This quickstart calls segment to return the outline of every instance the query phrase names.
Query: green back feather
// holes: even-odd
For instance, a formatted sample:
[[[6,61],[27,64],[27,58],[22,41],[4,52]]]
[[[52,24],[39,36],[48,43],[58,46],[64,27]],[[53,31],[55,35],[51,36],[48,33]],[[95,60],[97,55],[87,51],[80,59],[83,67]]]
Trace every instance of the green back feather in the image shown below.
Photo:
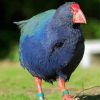
[[[47,23],[45,22],[50,19],[54,14],[56,10],[50,10],[46,11],[35,16],[34,16],[31,18],[27,20],[17,22],[13,22],[18,25],[21,30],[21,34],[25,33],[23,34],[29,34],[33,33],[34,35],[35,31],[38,31],[36,30],[40,28],[45,24],[43,23]]]

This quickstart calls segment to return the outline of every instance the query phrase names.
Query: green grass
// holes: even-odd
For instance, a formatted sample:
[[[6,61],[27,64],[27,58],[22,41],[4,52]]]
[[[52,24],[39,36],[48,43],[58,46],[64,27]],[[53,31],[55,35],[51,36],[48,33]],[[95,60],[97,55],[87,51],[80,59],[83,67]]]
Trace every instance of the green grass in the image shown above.
[[[71,78],[70,83],[71,86],[80,87],[80,88],[84,86],[84,88],[86,88],[94,86],[100,86],[100,77],[99,79],[100,73],[100,67],[95,67],[97,66],[93,67],[92,65],[92,67],[84,69],[85,68],[80,68],[80,67],[76,69],[76,70],[73,74]]]
[[[7,61],[5,62],[0,63],[0,100],[38,100],[36,96],[37,90],[35,82],[32,76],[17,63],[14,63],[8,62]],[[100,67],[94,67],[86,69],[82,69],[80,66],[73,74],[71,78],[69,83],[69,87],[70,89],[72,88],[76,89],[76,91],[76,92],[71,94],[75,95],[83,89],[83,87],[86,88],[94,86],[99,86],[100,84]],[[57,84],[55,81],[54,85],[48,84],[50,83],[43,82],[43,88],[44,92],[46,95],[46,99],[49,100],[61,100],[61,95],[59,91],[58,90]],[[78,89],[80,90],[77,91],[77,89]],[[72,89],[71,91],[73,91]]]

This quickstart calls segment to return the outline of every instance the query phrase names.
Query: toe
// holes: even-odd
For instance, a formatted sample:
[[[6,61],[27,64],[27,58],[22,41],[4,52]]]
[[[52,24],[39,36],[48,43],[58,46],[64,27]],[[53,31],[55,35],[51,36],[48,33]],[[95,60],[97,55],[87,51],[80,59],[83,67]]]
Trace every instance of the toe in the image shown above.
[[[72,96],[70,96],[69,94],[66,94],[63,96],[63,100],[75,100],[74,98],[72,98]],[[77,99],[76,99],[77,100]]]

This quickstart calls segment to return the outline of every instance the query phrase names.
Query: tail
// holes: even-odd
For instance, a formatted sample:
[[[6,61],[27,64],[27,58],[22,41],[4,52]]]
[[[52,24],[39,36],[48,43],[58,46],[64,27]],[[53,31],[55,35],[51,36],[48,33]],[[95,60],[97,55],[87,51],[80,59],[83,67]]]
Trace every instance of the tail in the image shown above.
[[[17,25],[20,29],[22,29],[24,25],[25,26],[28,22],[28,20],[23,20],[25,21],[13,22],[13,23]]]

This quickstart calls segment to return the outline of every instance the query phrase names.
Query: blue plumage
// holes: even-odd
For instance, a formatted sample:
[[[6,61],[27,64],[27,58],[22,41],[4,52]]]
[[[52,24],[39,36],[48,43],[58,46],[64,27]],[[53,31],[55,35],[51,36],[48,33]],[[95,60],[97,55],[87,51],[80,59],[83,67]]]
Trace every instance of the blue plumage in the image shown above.
[[[23,67],[24,67],[34,76],[38,76],[49,82],[51,82],[55,81],[58,77],[62,77],[65,81],[69,80],[70,76],[75,69],[79,63],[83,55],[84,49],[84,39],[79,24],[73,24],[71,20],[72,20],[72,14],[70,11],[70,4],[72,3],[66,3],[58,8],[57,10],[50,10],[35,16],[28,20],[19,22],[17,23],[21,29],[20,46],[20,61]]]

